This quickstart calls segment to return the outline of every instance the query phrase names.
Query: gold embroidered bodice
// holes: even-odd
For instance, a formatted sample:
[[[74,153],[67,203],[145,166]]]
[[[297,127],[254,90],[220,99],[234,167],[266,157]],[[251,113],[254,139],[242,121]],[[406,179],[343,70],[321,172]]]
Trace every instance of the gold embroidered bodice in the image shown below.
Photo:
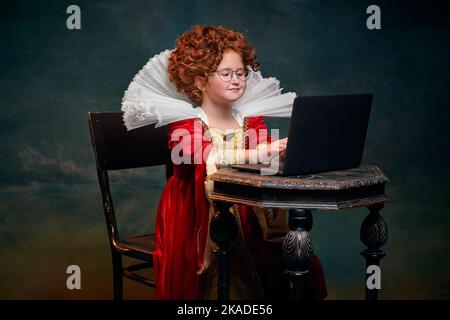
[[[242,163],[244,160],[244,150],[245,146],[244,141],[244,131],[242,127],[235,129],[225,131],[220,129],[213,128],[209,128],[209,131],[212,142],[212,148],[208,157],[206,164],[207,175],[209,176],[215,173],[220,168],[231,164]]]

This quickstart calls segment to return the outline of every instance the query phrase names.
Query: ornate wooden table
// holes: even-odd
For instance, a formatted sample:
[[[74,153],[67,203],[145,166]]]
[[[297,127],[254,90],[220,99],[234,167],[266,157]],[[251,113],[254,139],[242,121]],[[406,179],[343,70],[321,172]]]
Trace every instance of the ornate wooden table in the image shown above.
[[[360,231],[360,239],[367,248],[360,253],[366,260],[366,266],[379,266],[380,259],[386,255],[381,248],[387,242],[387,227],[379,212],[388,200],[385,191],[385,184],[390,181],[378,167],[370,165],[364,165],[357,168],[339,171],[335,171],[291,177],[271,176],[242,172],[229,167],[221,169],[211,177],[214,182],[214,191],[211,197],[214,203],[216,213],[211,222],[210,230],[212,240],[217,243],[218,248],[215,252],[219,267],[218,300],[229,300],[229,247],[236,237],[237,233],[237,222],[229,210],[233,204],[242,204],[267,208],[289,208],[289,232],[284,239],[282,252],[285,265],[285,270],[292,282],[290,295],[292,299],[302,299],[308,275],[308,265],[313,252],[311,239],[309,233],[312,227],[312,210],[337,210],[361,207],[369,208],[369,213],[362,223]],[[377,288],[369,289],[366,284],[366,300],[376,300],[378,295]]]

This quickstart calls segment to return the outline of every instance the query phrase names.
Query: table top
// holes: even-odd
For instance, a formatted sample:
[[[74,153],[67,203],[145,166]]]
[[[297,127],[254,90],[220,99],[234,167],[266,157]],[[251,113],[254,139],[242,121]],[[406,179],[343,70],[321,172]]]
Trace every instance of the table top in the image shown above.
[[[361,165],[360,167],[345,170],[333,171],[303,175],[286,177],[270,175],[263,175],[245,172],[229,167],[222,168],[212,175],[211,179],[216,182],[261,188],[282,189],[313,190],[341,190],[364,187],[380,184],[384,184],[390,182],[381,169],[373,165]]]

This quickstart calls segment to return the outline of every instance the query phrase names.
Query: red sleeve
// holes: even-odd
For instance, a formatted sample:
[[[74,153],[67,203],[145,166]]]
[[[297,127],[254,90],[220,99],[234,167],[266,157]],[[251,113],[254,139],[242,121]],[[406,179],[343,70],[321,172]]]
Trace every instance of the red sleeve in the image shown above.
[[[211,148],[211,141],[208,137],[204,136],[205,129],[201,120],[197,119],[188,119],[175,122],[169,125],[169,130],[168,145],[174,164],[180,164],[181,161],[186,164],[199,164],[206,161],[208,155]]]
[[[247,118],[247,128],[246,139],[248,139],[247,144],[250,148],[255,147],[259,144],[265,142],[269,143],[274,140],[268,133],[268,129],[264,121],[264,117],[260,116],[255,117],[251,117]]]
[[[195,248],[197,263],[196,270],[201,267],[206,243],[209,218],[209,202],[206,196],[205,190],[206,168],[206,160],[212,147],[211,138],[203,135],[207,131],[200,119],[188,119],[175,122],[169,125],[169,129],[168,146],[171,152],[172,161],[175,165],[174,171],[180,170],[180,172],[192,172],[193,176],[187,174],[184,176],[191,176],[193,185],[193,202],[183,204],[192,210],[190,217],[193,221],[195,233],[195,241],[183,244]],[[185,165],[177,166],[181,156],[182,164],[189,164]],[[188,190],[182,190],[182,192],[188,192]]]

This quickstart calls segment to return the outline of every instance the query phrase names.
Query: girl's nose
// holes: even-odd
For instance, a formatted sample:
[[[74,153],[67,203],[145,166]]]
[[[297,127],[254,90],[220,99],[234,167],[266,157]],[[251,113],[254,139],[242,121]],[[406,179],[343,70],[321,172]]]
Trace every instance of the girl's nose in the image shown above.
[[[236,73],[233,73],[232,75],[231,82],[234,83],[239,83],[240,81],[240,80]]]

